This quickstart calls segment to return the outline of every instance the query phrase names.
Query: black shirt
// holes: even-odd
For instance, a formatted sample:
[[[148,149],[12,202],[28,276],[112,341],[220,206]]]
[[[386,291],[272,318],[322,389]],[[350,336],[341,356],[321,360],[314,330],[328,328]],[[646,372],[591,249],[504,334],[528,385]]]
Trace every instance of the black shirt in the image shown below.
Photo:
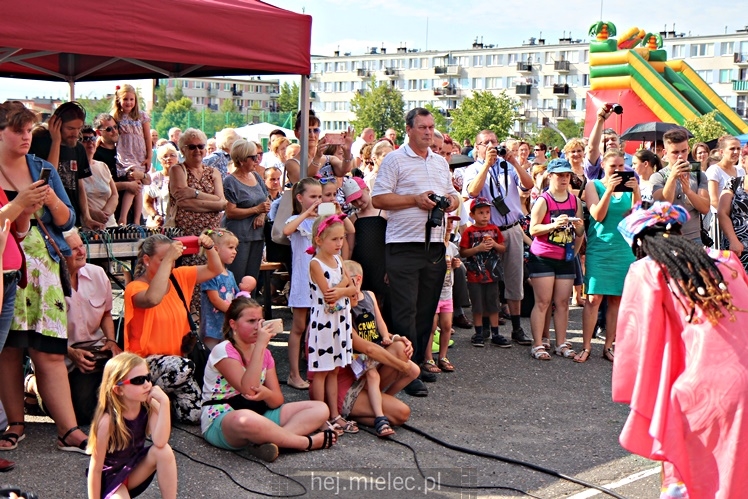
[[[79,193],[78,188],[78,181],[92,176],[92,174],[85,149],[82,144],[77,143],[75,147],[60,146],[60,155],[57,170],[64,188],[75,211],[76,215],[76,226],[81,226],[83,219],[80,207],[79,198],[80,195],[85,195],[85,190]],[[45,160],[49,157],[52,141],[49,134],[34,137],[29,152]]]

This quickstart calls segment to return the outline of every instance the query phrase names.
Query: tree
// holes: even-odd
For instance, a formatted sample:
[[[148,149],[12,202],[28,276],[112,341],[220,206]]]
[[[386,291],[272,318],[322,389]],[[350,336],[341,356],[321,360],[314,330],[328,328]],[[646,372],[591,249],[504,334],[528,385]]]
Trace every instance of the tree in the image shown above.
[[[166,85],[161,84],[156,87],[154,93],[153,111],[163,111],[169,102],[175,102],[181,100],[184,96],[181,85],[176,87],[172,93],[168,94]]]
[[[453,119],[451,126],[451,134],[455,140],[461,142],[467,138],[472,142],[480,131],[487,129],[493,131],[501,142],[507,137],[517,117],[516,110],[519,104],[517,100],[512,98],[504,91],[497,95],[489,91],[475,91],[471,97],[464,98],[459,107],[451,112]]]
[[[445,132],[449,133],[450,127],[449,123],[446,117],[439,108],[435,107],[432,103],[428,103],[423,106],[433,115],[435,123],[435,128],[441,132]]]
[[[300,90],[299,85],[295,82],[290,86],[288,82],[284,82],[280,88],[278,103],[280,112],[288,112],[297,113],[299,109],[299,102]]]
[[[688,142],[691,146],[697,142],[708,142],[721,136],[726,134],[727,132],[723,125],[716,118],[717,109],[692,120],[686,120],[682,125],[695,136]]]
[[[543,143],[551,147],[556,147],[563,148],[566,142],[558,132],[549,126],[545,126],[540,130],[535,138],[535,143]],[[574,120],[562,120],[557,123],[556,127],[566,136],[567,140],[576,137],[581,137],[583,130]]]
[[[357,93],[351,101],[351,111],[357,116],[351,123],[356,130],[360,131],[366,128],[372,128],[375,132],[377,137],[382,137],[388,128],[393,128],[402,137],[405,131],[404,114],[404,102],[401,92],[386,82],[378,82],[372,77],[368,84],[366,91]]]
[[[102,113],[111,113],[112,101],[112,97],[96,98],[79,98],[78,101],[86,111],[86,123],[92,124],[98,115]]]
[[[183,130],[191,126],[200,126],[191,115],[193,113],[192,102],[189,98],[184,97],[177,101],[172,101],[167,104],[156,124],[156,129],[160,131],[166,131],[173,127],[178,127]]]

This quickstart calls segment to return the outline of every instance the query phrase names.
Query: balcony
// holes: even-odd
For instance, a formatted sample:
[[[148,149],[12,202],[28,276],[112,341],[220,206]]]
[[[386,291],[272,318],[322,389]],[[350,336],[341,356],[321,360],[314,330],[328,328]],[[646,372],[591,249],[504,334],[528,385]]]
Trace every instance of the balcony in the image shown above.
[[[355,91],[357,94],[362,96],[366,94],[366,89],[356,89]]]
[[[458,91],[456,88],[449,86],[445,87],[433,89],[434,96],[441,98],[446,98],[458,95]]]
[[[446,75],[447,73],[447,66],[435,66],[434,69],[434,74],[437,75]]]
[[[520,121],[525,121],[531,118],[531,114],[532,114],[531,110],[522,108],[521,108],[517,110],[516,119]]]
[[[570,70],[570,61],[555,61],[554,64],[554,70],[563,73],[568,73]]]
[[[528,62],[518,62],[516,68],[517,71],[521,73],[528,73],[532,72],[533,68],[533,67],[532,63]]]
[[[515,89],[516,95],[527,97],[531,96],[532,89],[532,85],[528,84],[518,84],[520,85],[516,85]]]
[[[397,69],[395,68],[385,68],[384,71],[385,76],[386,76],[392,79],[396,79],[398,76]]]
[[[732,82],[733,91],[740,95],[748,94],[748,81],[744,80],[738,80]]]
[[[568,95],[569,93],[569,85],[567,84],[554,84],[553,87],[553,94],[556,95]]]
[[[434,74],[444,77],[455,76],[459,76],[461,73],[461,65],[448,65],[444,66],[434,66]]]
[[[269,94],[270,99],[277,99],[280,97],[280,93],[277,91],[270,91]]]
[[[569,110],[567,109],[553,109],[552,112],[552,116],[555,118],[563,119],[567,119],[569,116]]]
[[[357,76],[361,78],[369,78],[371,77],[371,73],[369,70],[363,69],[357,69]]]
[[[312,81],[318,81],[321,76],[321,72],[313,72],[309,75],[309,79]]]
[[[740,67],[748,67],[748,53],[734,53],[734,62]]]

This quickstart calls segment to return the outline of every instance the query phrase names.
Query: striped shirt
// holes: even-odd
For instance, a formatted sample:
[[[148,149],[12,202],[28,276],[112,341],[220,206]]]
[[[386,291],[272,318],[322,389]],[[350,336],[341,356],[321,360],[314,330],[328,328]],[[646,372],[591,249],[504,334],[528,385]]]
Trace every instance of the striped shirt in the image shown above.
[[[451,195],[459,196],[452,183],[449,167],[445,159],[429,150],[425,159],[417,155],[407,144],[386,155],[380,167],[371,197],[387,194],[417,195],[427,191],[432,191],[438,195],[445,196]],[[425,242],[425,227],[429,212],[415,206],[398,210],[388,210],[388,219],[386,235],[386,243],[400,243]],[[443,242],[444,226],[431,229],[431,242]]]

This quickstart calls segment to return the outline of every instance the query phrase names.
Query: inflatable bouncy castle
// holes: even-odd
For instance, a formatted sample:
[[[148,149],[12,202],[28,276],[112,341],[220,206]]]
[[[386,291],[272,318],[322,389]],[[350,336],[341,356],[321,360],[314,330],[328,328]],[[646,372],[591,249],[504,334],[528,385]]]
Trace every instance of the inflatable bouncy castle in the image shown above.
[[[624,109],[623,114],[610,117],[606,125],[621,133],[636,124],[657,121],[679,124],[716,110],[716,118],[725,128],[729,134],[736,135],[748,133],[748,126],[687,63],[681,60],[668,61],[666,51],[662,49],[662,39],[659,34],[646,33],[638,28],[632,28],[623,33],[616,39],[616,27],[611,22],[601,22],[591,25],[590,34],[596,38],[590,42],[590,90],[587,96],[585,123],[585,135],[589,134],[600,106],[606,103],[620,103]]]

